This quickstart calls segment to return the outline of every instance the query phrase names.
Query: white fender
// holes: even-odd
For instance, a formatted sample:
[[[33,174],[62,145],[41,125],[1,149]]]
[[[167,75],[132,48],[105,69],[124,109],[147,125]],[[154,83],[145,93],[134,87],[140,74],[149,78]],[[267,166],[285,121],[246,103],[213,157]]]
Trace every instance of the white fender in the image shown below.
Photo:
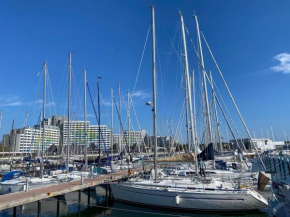
[[[176,204],[177,205],[179,205],[180,201],[180,198],[178,194],[175,198]]]

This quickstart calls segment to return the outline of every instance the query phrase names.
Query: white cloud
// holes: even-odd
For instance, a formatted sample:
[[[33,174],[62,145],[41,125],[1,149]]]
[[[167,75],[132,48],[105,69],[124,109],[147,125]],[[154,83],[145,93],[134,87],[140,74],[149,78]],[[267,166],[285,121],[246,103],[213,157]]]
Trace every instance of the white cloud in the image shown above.
[[[138,90],[131,94],[131,97],[133,98],[136,97],[134,98],[139,98],[143,100],[151,97],[152,95],[152,93],[148,92],[145,90]]]
[[[23,105],[22,101],[15,101],[13,102],[8,102],[0,103],[1,108],[2,107],[13,106],[19,106]]]
[[[102,101],[102,104],[105,106],[111,106],[111,103],[107,101]]]
[[[285,74],[289,74],[290,72],[290,54],[286,53],[282,53],[277,55],[273,58],[281,63],[278,65],[270,68],[274,71],[277,72],[281,72]]]
[[[42,100],[37,100],[33,102],[24,102],[18,97],[20,96],[4,96],[0,97],[0,107],[18,106],[23,106],[27,105],[38,104],[42,103]]]

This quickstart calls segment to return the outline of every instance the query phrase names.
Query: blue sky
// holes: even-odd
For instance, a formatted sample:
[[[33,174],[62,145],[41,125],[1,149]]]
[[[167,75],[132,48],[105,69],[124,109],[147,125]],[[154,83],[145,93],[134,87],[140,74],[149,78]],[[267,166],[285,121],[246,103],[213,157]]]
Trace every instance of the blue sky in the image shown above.
[[[14,118],[16,127],[23,127],[26,112],[30,111],[28,124],[32,125],[36,123],[41,109],[42,82],[36,92],[38,80],[41,76],[42,64],[47,61],[52,91],[55,102],[56,114],[61,115],[66,114],[67,100],[67,70],[68,52],[72,50],[73,71],[76,82],[73,86],[72,113],[76,112],[76,119],[82,119],[82,70],[86,67],[88,80],[95,100],[96,100],[96,80],[101,75],[101,93],[106,105],[102,107],[102,123],[107,124],[106,110],[109,115],[110,87],[117,93],[117,81],[121,82],[122,92],[125,98],[127,90],[133,90],[147,33],[151,19],[150,1],[120,1],[116,0],[96,1],[31,1],[0,0],[0,24],[1,28],[0,41],[0,68],[1,76],[0,99],[0,108],[3,112],[1,133],[9,132]],[[264,132],[272,126],[278,139],[284,139],[284,130],[290,136],[289,117],[290,99],[290,42],[289,15],[290,1],[250,0],[227,0],[163,1],[154,1],[156,17],[158,85],[158,113],[160,133],[162,128],[161,117],[164,119],[163,124],[164,131],[168,131],[167,122],[171,118],[176,126],[181,109],[183,93],[180,87],[183,71],[179,59],[181,51],[179,10],[184,14],[185,23],[195,43],[196,39],[195,23],[192,17],[193,13],[198,15],[200,27],[207,39],[233,94],[250,131],[260,137],[262,128]],[[151,109],[145,106],[145,101],[151,101],[152,84],[151,61],[151,35],[149,35],[135,91],[134,105],[142,130],[152,128]],[[246,135],[236,115],[204,44],[205,70],[212,70],[213,76],[227,104],[241,135]],[[189,63],[191,69],[197,69],[197,60],[188,39]],[[47,111],[48,116],[53,113],[53,105],[49,96]],[[91,123],[96,123],[91,106],[87,105]],[[225,121],[221,119],[223,134],[225,130]],[[134,128],[138,129],[136,121],[132,116]],[[115,116],[114,126],[117,127],[117,117]]]

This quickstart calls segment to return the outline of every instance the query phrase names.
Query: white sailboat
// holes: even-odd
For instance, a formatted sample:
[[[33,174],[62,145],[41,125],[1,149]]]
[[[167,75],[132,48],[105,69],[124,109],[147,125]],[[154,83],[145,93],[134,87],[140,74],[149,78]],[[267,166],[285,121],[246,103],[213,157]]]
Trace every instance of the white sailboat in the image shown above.
[[[267,206],[267,201],[259,194],[253,190],[234,186],[230,183],[223,182],[212,179],[172,179],[158,179],[157,168],[156,116],[155,62],[155,31],[154,8],[152,5],[152,25],[153,59],[153,112],[154,134],[155,138],[154,145],[154,170],[151,171],[152,173],[153,180],[136,179],[117,183],[111,183],[111,187],[115,200],[141,205],[158,208],[184,210],[210,211],[229,212],[255,210]],[[186,49],[186,45],[184,33],[184,25],[183,28],[184,56],[187,57]],[[183,21],[182,14],[180,14],[182,23],[183,26]]]

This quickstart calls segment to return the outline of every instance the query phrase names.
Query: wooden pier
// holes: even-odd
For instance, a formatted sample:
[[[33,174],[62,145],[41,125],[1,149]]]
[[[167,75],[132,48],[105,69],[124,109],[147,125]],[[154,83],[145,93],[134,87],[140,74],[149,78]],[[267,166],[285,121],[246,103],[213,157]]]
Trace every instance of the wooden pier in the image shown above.
[[[13,216],[16,216],[16,207],[22,205],[38,201],[38,215],[41,214],[41,201],[48,198],[55,197],[66,194],[67,193],[84,190],[85,189],[89,190],[91,186],[92,187],[102,184],[117,180],[125,177],[129,172],[124,170],[125,171],[120,171],[115,173],[104,175],[98,176],[100,177],[90,178],[84,179],[82,184],[82,180],[67,182],[54,185],[47,186],[35,189],[30,190],[26,192],[25,191],[14,193],[2,195],[0,197],[0,210],[2,210],[14,207]],[[142,171],[142,168],[131,169],[132,172],[138,172]]]

